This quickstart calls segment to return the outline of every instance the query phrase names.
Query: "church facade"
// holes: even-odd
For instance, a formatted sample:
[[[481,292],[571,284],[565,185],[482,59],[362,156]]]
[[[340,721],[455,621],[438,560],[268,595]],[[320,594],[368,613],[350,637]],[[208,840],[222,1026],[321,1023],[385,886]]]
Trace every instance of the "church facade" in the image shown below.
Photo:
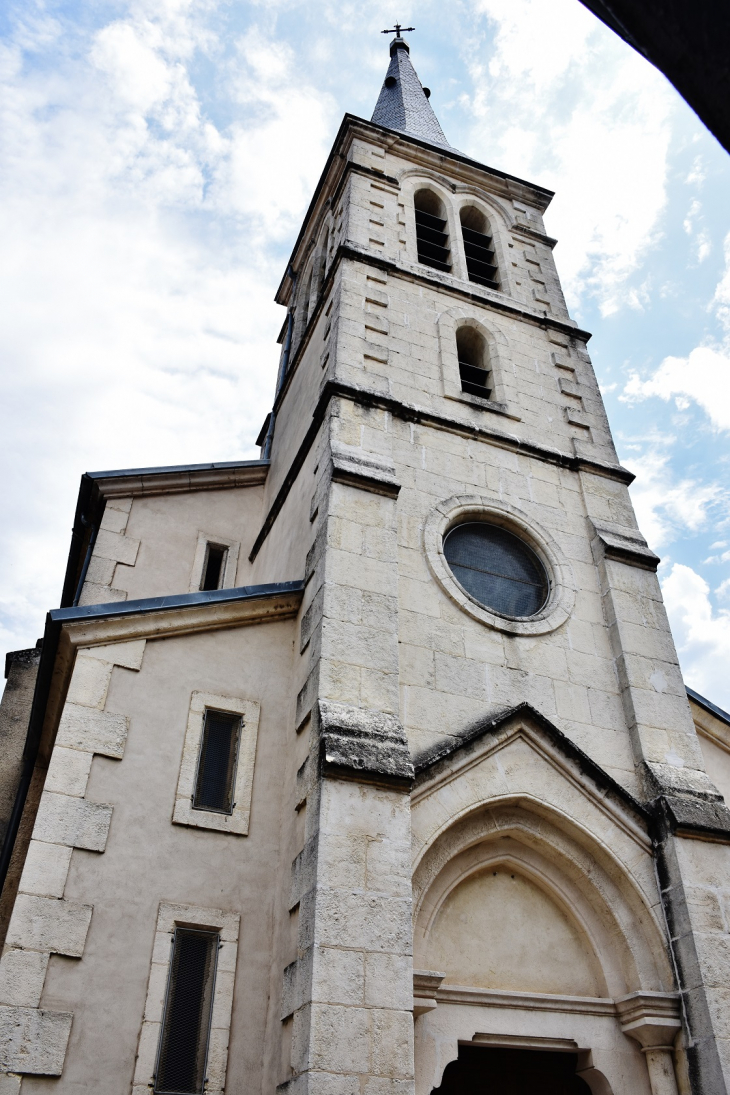
[[[375,1095],[494,1094],[721,1095],[730,1089],[730,812],[730,719],[683,684],[656,574],[657,561],[638,529],[627,488],[633,477],[619,463],[582,332],[567,313],[543,219],[551,192],[470,160],[448,144],[399,33],[372,121],[345,115],[275,298],[286,309],[276,401],[260,435],[261,460],[87,474],[82,479],[62,607],[49,613],[40,653],[26,652],[10,672],[38,674],[4,839],[0,980],[0,1093]]]

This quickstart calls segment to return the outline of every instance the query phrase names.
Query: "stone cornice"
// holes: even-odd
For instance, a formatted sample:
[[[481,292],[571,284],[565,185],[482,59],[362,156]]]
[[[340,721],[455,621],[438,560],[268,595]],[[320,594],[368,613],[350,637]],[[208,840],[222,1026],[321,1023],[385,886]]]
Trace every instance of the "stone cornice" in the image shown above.
[[[555,465],[578,471],[584,471],[630,485],[635,476],[622,466],[570,454],[533,443],[495,429],[481,426],[400,401],[390,396],[335,381],[329,381],[323,388],[312,414],[312,421],[272,503],[249,555],[249,560],[253,562],[260,550],[284,504],[323,422],[330,403],[336,397],[349,399],[360,405],[386,410],[402,420],[428,426],[465,437],[485,440],[507,450],[538,458]]]
[[[360,262],[396,277],[400,277],[447,294],[457,301],[477,304],[495,312],[517,318],[545,330],[551,330],[586,343],[591,339],[591,333],[579,328],[572,323],[531,308],[499,292],[479,288],[476,283],[456,281],[445,275],[441,277],[414,266],[403,266],[356,246],[350,240],[338,245],[320,292],[319,298],[290,362],[288,370],[275,399],[273,411],[278,412],[287,395],[292,379],[302,359],[326,302],[337,272],[342,262],[347,260]],[[548,237],[540,238],[549,245],[555,244]],[[537,238],[540,234],[532,232],[530,236]]]
[[[606,558],[656,572],[660,559],[650,548],[640,532],[636,529],[614,523],[593,520],[592,523],[598,548]]]
[[[323,774],[332,777],[396,786],[409,792],[413,776],[413,767],[404,730],[398,717],[378,711],[320,699],[318,703],[318,721],[320,733],[320,763]]]
[[[289,582],[211,591],[215,596],[204,593],[192,593],[72,609],[59,609],[48,614],[52,623],[61,627],[62,640],[74,648],[144,639],[163,638],[196,632],[229,628],[289,618],[297,614],[303,593],[303,582]]]
[[[246,461],[219,462],[205,464],[87,473],[101,496],[105,498],[179,493],[260,485],[265,482],[269,466],[269,461]]]

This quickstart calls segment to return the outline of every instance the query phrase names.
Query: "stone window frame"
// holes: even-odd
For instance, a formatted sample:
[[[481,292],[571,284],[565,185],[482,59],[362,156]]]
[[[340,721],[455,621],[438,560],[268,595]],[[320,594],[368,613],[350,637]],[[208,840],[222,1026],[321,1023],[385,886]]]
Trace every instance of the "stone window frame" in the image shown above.
[[[519,422],[520,416],[510,411],[504,381],[504,367],[508,357],[509,343],[507,337],[493,321],[486,322],[479,308],[466,305],[449,309],[440,314],[437,321],[442,388],[442,394],[446,398],[506,415]],[[457,329],[464,326],[470,326],[477,330],[485,340],[491,377],[491,387],[492,397],[488,399],[462,391],[456,339]]]
[[[165,902],[161,902],[158,911],[144,1012],[139,1036],[137,1057],[132,1086],[132,1095],[148,1095],[153,1088],[172,951],[171,944],[176,926],[218,932],[220,938],[212,1006],[207,1065],[206,1095],[222,1095],[225,1085],[240,924],[240,914],[219,909]]]
[[[249,829],[253,779],[260,712],[260,705],[255,701],[238,696],[226,696],[194,690],[191,695],[188,718],[172,819],[174,824],[210,829],[241,836],[248,836]],[[240,715],[242,722],[233,792],[233,809],[230,814],[193,808],[192,804],[206,711],[210,709]]]
[[[207,549],[209,544],[226,548],[227,553],[222,581],[220,588],[235,588],[237,568],[240,551],[240,542],[220,535],[199,530],[194,558],[190,577],[189,592],[196,592],[200,591],[203,573],[207,557]]]
[[[468,615],[493,629],[510,634],[528,636],[544,634],[556,629],[566,622],[574,608],[576,587],[571,566],[552,536],[524,511],[497,498],[486,495],[458,495],[439,503],[430,513],[424,527],[424,547],[431,572],[446,594]],[[543,609],[528,619],[518,619],[502,616],[481,605],[464,590],[453,575],[444,555],[443,546],[445,535],[456,525],[469,520],[483,520],[502,527],[521,538],[537,555],[547,572],[550,589],[548,599]]]

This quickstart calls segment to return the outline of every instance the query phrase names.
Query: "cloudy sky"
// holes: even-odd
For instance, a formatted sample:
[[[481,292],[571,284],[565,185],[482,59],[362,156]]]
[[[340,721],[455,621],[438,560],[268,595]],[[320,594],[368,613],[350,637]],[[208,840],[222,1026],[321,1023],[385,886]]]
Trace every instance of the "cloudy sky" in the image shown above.
[[[638,475],[632,491],[642,530],[663,560],[660,575],[687,683],[730,710],[730,487],[730,160],[662,76],[603,27],[577,0],[470,0],[354,3],[348,0],[101,0],[7,0],[0,15],[0,231],[2,235],[2,521],[0,525],[0,651],[34,645],[48,608],[58,604],[79,477],[82,471],[259,456],[253,443],[271,400],[282,314],[271,298],[343,112],[370,117],[387,64],[387,39],[378,32],[396,19],[413,24],[412,57],[451,143],[481,161],[556,190],[546,221],[573,317],[594,334],[591,349],[622,461]]]

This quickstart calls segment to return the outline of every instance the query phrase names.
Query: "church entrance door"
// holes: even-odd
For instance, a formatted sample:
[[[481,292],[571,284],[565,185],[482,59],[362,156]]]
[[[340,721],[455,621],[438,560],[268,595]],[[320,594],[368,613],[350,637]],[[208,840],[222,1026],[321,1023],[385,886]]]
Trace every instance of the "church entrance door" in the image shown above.
[[[461,1045],[457,1060],[450,1063],[444,1071],[441,1086],[432,1090],[432,1095],[590,1095],[590,1087],[576,1075],[577,1055],[572,1053]]]

